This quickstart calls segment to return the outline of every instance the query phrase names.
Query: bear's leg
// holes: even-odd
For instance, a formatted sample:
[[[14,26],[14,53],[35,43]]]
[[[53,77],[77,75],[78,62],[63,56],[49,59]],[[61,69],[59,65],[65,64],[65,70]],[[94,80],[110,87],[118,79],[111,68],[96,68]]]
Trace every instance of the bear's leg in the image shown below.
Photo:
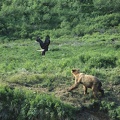
[[[84,95],[87,94],[87,87],[83,85],[84,93]]]
[[[97,91],[98,91],[96,87],[96,86],[93,85],[92,89],[94,97],[96,98],[97,96]]]
[[[69,92],[75,89],[79,86],[79,83],[77,83],[73,85],[68,89]]]
[[[103,98],[104,94],[104,90],[100,88],[99,91],[99,93],[100,91]]]

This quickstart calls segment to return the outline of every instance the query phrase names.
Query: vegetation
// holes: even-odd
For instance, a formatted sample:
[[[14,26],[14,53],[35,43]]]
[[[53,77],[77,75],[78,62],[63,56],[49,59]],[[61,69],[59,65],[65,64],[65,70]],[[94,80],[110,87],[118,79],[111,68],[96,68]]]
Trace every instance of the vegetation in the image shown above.
[[[39,120],[46,119],[44,120],[54,119],[52,120],[61,119],[74,118],[75,116],[70,117],[72,112],[73,114],[75,111],[76,110],[72,107],[68,105],[66,105],[61,102],[55,98],[53,97],[55,96],[49,96],[45,94],[39,95],[32,93],[34,92],[30,92],[24,91],[19,89],[15,89],[13,90],[9,88],[6,86],[0,88],[0,97],[1,101],[0,106],[1,106],[0,111],[0,118],[3,120],[17,120],[15,119],[22,120],[20,119],[24,120],[28,119],[30,120],[39,119]]]
[[[36,51],[39,47],[39,45],[33,41],[29,40],[6,41],[0,45],[0,49],[2,50],[0,62],[1,77],[0,82],[1,80],[1,90],[0,94],[1,98],[1,119],[4,118],[4,120],[10,118],[11,108],[12,107],[17,109],[15,113],[14,117],[18,116],[18,119],[22,117],[23,120],[26,115],[26,119],[33,119],[42,117],[40,112],[45,112],[48,107],[44,110],[44,106],[40,108],[37,101],[43,101],[48,99],[50,103],[56,105],[58,101],[60,105],[60,110],[63,109],[62,111],[58,111],[57,108],[50,108],[50,114],[53,114],[53,116],[45,114],[46,118],[54,119],[58,118],[61,119],[65,116],[67,116],[63,118],[75,119],[75,116],[69,115],[74,113],[73,112],[81,110],[84,108],[91,110],[98,110],[108,112],[108,115],[114,120],[119,119],[119,114],[120,110],[119,105],[119,87],[120,81],[119,82],[120,75],[119,77],[120,69],[120,48],[115,46],[120,46],[120,43],[117,39],[114,44],[108,39],[107,35],[103,35],[96,34],[98,35],[92,35],[95,39],[91,38],[90,39],[91,35],[86,35],[81,38],[66,38],[52,39],[52,43],[50,46],[50,51],[47,52],[45,57],[42,57],[40,52]],[[89,91],[90,94],[86,96],[83,95],[82,86],[74,92],[70,93],[66,91],[68,87],[70,87],[74,82],[72,78],[70,72],[72,68],[80,68],[81,71],[85,73],[94,75],[100,78],[103,84],[103,87],[105,91],[105,97],[99,100],[94,100],[92,97],[92,93],[93,92]],[[69,104],[75,108],[66,108],[65,104]],[[7,110],[7,112],[5,111],[6,105],[11,106]],[[101,38],[104,37],[106,41],[102,41],[97,38],[103,39]],[[24,103],[25,105],[27,101],[29,105],[24,108]],[[2,87],[4,83],[9,87]],[[60,100],[55,101],[57,96]],[[35,109],[34,114],[31,110]],[[34,102],[34,106],[30,105]],[[14,106],[13,101],[16,101]],[[62,100],[64,103],[59,102]],[[23,92],[27,90],[27,93]],[[39,98],[41,100],[35,100]],[[47,103],[44,103],[46,107]],[[65,109],[65,113],[63,112]]]
[[[120,120],[120,104],[119,100],[120,96],[120,14],[120,1],[118,0],[63,0],[40,0],[35,1],[31,0],[1,0],[0,5],[0,77],[0,119],[3,120],[42,120],[69,120],[84,119],[85,113],[89,113],[87,117],[91,119],[89,114],[98,118],[104,120]],[[105,92],[105,97],[96,99],[94,99],[91,90],[89,90],[89,94],[85,96],[83,94],[82,86],[72,92],[67,92],[67,88],[71,86],[74,82],[70,72],[72,68],[79,68],[81,72],[97,76],[102,81]],[[51,39],[50,49],[43,58],[40,52],[38,52],[39,46],[35,41],[36,36],[45,37],[49,33]],[[101,115],[102,112],[103,118]],[[100,115],[96,115],[100,113]]]
[[[31,0],[1,0],[0,7],[0,32],[1,36],[5,37],[6,36],[12,39],[25,38],[34,38],[34,36],[38,35],[42,35],[46,33],[50,33],[52,37],[59,37],[64,35],[81,36],[85,35],[86,34],[91,34],[96,31],[101,33],[109,32],[116,33],[120,32],[120,25],[119,27],[120,19],[119,13],[120,9],[120,1],[118,0],[107,0],[107,2],[103,0],[50,0],[39,0],[35,1]],[[110,30],[108,29],[111,28]]]

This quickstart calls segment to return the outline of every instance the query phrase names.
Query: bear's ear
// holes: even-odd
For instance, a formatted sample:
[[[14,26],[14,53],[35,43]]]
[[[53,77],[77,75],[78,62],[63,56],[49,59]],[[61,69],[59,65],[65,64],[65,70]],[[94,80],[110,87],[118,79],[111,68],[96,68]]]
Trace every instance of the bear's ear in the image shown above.
[[[76,69],[72,69],[72,71],[73,73],[77,71]]]
[[[78,69],[72,69],[72,73],[76,73],[76,74],[80,73],[80,70]]]
[[[74,72],[74,69],[72,69],[72,72]]]

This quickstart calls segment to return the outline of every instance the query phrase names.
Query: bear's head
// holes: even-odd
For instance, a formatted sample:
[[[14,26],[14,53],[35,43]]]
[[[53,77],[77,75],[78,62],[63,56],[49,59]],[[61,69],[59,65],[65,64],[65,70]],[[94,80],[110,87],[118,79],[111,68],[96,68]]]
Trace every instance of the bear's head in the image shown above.
[[[71,73],[75,75],[80,73],[81,72],[77,69],[72,69]]]

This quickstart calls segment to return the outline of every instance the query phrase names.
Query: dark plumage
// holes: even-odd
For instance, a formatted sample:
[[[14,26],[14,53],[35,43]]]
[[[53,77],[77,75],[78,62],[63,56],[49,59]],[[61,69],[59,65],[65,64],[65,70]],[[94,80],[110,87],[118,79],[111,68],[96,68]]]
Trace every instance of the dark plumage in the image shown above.
[[[48,48],[50,44],[50,37],[51,36],[47,35],[44,42],[39,38],[41,37],[37,37],[36,40],[38,42],[39,42],[41,48],[43,49],[42,54],[43,55],[45,55],[45,52],[48,51]]]

